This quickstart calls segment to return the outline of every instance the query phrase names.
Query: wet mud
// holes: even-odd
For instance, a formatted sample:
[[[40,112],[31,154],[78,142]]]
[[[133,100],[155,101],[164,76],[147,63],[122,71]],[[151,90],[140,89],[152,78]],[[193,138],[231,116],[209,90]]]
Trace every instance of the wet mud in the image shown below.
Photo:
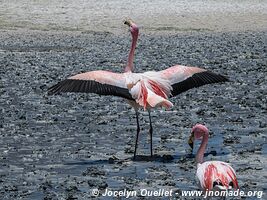
[[[149,125],[148,114],[142,111],[140,117],[141,133],[139,143],[137,161],[132,161],[136,131],[136,121],[133,109],[122,98],[101,96],[93,94],[66,94],[54,96],[47,96],[47,88],[71,75],[81,72],[103,69],[121,72],[125,65],[131,37],[99,32],[73,32],[7,31],[1,30],[0,35],[0,75],[1,79],[0,92],[1,115],[0,120],[0,199],[91,199],[92,188],[98,188],[101,194],[106,190],[139,190],[143,188],[150,190],[161,189],[172,190],[177,193],[172,199],[185,198],[180,196],[182,190],[193,190],[198,188],[195,179],[196,166],[194,160],[195,149],[192,153],[187,143],[192,126],[197,123],[204,123],[211,131],[205,160],[219,160],[229,162],[236,170],[240,187],[243,191],[254,190],[267,190],[266,164],[267,146],[266,142],[267,126],[267,96],[267,52],[266,32],[198,33],[190,33],[166,35],[157,35],[141,34],[136,52],[135,67],[136,71],[161,70],[176,64],[201,67],[227,76],[231,82],[203,86],[186,92],[170,100],[175,104],[171,110],[156,109],[151,112],[154,129],[153,144],[155,156],[149,159]],[[100,195],[99,199],[109,199]]]

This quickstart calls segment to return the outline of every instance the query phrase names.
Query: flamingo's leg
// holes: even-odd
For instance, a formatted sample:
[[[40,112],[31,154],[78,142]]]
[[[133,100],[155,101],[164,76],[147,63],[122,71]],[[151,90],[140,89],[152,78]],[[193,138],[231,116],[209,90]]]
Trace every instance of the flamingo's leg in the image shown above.
[[[153,155],[152,143],[152,139],[153,129],[151,119],[150,111],[148,111],[149,115],[150,129],[149,127],[150,139],[150,146],[151,158]]]
[[[137,132],[135,146],[134,155],[134,159],[136,159],[136,152],[138,144],[138,139],[140,130],[139,121],[139,116],[137,115],[139,115],[138,111],[135,111],[136,115],[137,128]]]

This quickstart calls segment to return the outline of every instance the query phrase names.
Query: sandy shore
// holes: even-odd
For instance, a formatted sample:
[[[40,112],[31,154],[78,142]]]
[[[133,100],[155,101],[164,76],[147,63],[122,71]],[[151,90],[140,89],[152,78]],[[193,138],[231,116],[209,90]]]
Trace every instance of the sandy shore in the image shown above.
[[[192,126],[196,123],[205,123],[212,132],[205,160],[220,160],[228,162],[236,169],[241,191],[267,191],[266,163],[267,147],[266,143],[267,127],[266,121],[267,49],[266,31],[264,26],[266,2],[262,1],[230,1],[226,3],[215,1],[195,1],[191,6],[184,1],[171,1],[163,6],[158,0],[151,4],[146,1],[125,2],[113,1],[106,3],[79,1],[75,5],[69,1],[56,1],[51,5],[44,1],[2,1],[0,9],[0,92],[1,96],[0,101],[0,199],[92,199],[92,189],[100,189],[100,199],[110,199],[101,195],[107,190],[139,190],[138,197],[141,189],[154,190],[163,189],[177,193],[170,199],[189,199],[181,196],[181,190],[194,190],[198,188],[194,176],[196,168],[193,157],[186,142]],[[138,42],[135,64],[137,71],[160,70],[175,64],[198,66],[228,76],[231,82],[220,84],[208,85],[188,91],[172,99],[174,106],[170,111],[154,110],[151,115],[154,126],[154,150],[157,157],[152,161],[147,161],[149,157],[139,157],[139,161],[132,161],[136,129],[134,112],[123,99],[115,97],[102,97],[92,94],[66,94],[59,96],[47,96],[47,89],[59,81],[73,74],[84,71],[104,69],[121,72],[125,64],[130,44],[130,34],[122,23],[123,16],[130,16],[141,24],[141,36]],[[148,117],[146,112],[141,112],[141,133],[138,155],[149,155],[148,133]],[[146,6],[140,6],[141,2]]]
[[[57,0],[53,1],[37,0],[39,1],[27,0],[16,1],[15,0],[1,1],[0,14],[0,29],[24,29],[39,30],[100,31],[116,33],[121,33],[127,29],[121,23],[124,18],[130,17],[138,22],[142,29],[142,33],[164,33],[168,32],[175,33],[180,31],[184,32],[193,31],[210,31],[223,32],[227,31],[266,30],[267,12],[267,2],[260,0],[251,1],[247,0],[236,0],[218,1],[210,0],[176,1],[172,0],[162,1],[158,0],[154,1],[139,0],[135,1],[121,1],[115,0],[107,1],[91,0],[87,1],[81,0],[73,1],[69,0],[63,1]]]

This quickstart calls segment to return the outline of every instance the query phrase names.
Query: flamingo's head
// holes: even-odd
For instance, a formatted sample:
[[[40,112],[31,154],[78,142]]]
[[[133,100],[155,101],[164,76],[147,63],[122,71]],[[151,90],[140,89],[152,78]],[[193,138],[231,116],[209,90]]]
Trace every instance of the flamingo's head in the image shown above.
[[[199,140],[200,139],[205,135],[208,135],[208,131],[209,132],[207,127],[201,124],[196,124],[192,129],[191,134],[188,141],[189,146],[193,149],[194,145],[194,140],[197,139]]]
[[[126,19],[124,22],[124,24],[128,25],[130,29],[130,31],[133,36],[137,36],[139,31],[139,29],[137,25],[130,19]]]

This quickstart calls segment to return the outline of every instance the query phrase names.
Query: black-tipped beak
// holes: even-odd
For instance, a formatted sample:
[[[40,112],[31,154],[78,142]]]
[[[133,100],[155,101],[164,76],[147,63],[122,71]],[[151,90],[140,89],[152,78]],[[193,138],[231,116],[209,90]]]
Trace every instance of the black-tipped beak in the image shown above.
[[[192,150],[194,146],[194,134],[192,131],[191,134],[188,140],[188,144],[191,148]]]
[[[126,19],[124,22],[124,24],[128,25],[130,27],[132,25],[133,21],[130,19]]]

